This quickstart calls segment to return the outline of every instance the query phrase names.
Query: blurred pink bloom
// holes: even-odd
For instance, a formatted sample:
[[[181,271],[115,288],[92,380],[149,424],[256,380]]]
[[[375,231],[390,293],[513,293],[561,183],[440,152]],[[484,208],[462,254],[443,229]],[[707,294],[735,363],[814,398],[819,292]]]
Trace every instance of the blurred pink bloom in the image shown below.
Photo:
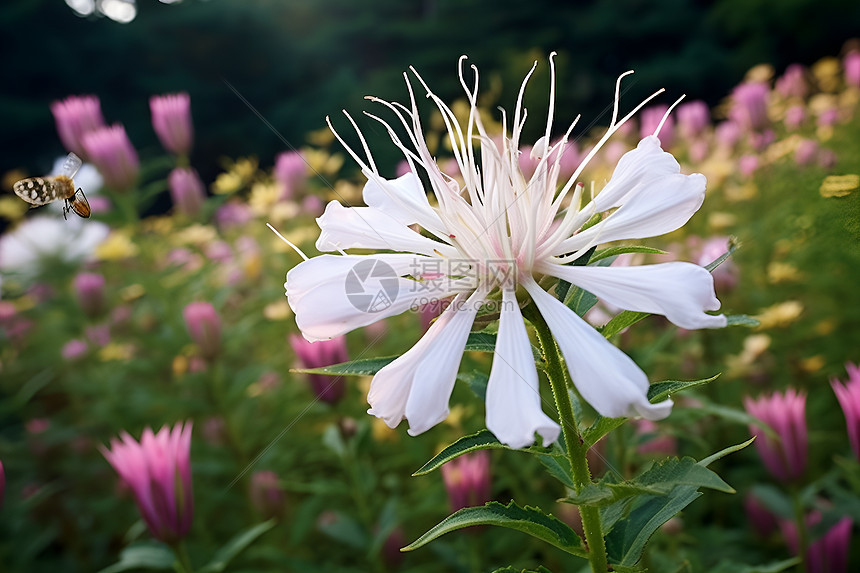
[[[757,169],[759,161],[758,157],[754,155],[744,155],[738,159],[738,167],[741,174],[746,177],[751,177]]]
[[[796,105],[788,108],[786,111],[784,122],[787,129],[792,130],[799,128],[806,118],[806,111],[803,105]]]
[[[220,417],[210,417],[203,422],[202,435],[203,439],[209,444],[215,446],[219,446],[225,444],[226,432],[226,425],[224,419]]]
[[[54,116],[59,137],[67,151],[73,152],[85,159],[90,159],[83,143],[83,138],[85,134],[105,126],[99,99],[95,96],[89,95],[87,96],[70,96],[61,101],[56,101],[51,104],[51,111]]]
[[[98,347],[103,347],[109,344],[111,339],[111,335],[109,325],[105,324],[101,324],[97,325],[90,325],[85,328],[85,335],[91,344]]]
[[[346,344],[346,336],[341,336],[315,342],[310,342],[298,335],[290,333],[289,338],[289,343],[303,367],[309,369],[323,367],[349,361]],[[318,399],[329,404],[334,404],[343,396],[345,389],[345,380],[339,376],[334,377],[321,374],[308,374],[313,392]]]
[[[399,550],[407,544],[407,539],[402,527],[397,525],[386,538],[380,551],[386,565],[390,568],[396,570],[403,561],[405,554]]]
[[[829,169],[834,167],[838,159],[835,151],[831,149],[821,149],[818,154],[818,164],[822,167]]]
[[[315,217],[322,214],[324,210],[324,203],[320,198],[314,195],[308,195],[302,199],[301,205],[302,210],[305,214],[314,216]]]
[[[847,84],[856,88],[860,88],[860,51],[850,51],[844,58],[843,62],[845,81]]]
[[[180,421],[171,429],[166,425],[155,435],[149,427],[144,429],[140,442],[136,442],[128,433],[122,432],[120,441],[115,438],[111,439],[111,449],[99,448],[103,455],[133,492],[140,512],[152,535],[158,540],[170,544],[182,539],[190,530],[193,516],[193,499],[190,454],[192,424],[189,420],[184,426]]]
[[[710,123],[710,112],[706,103],[700,100],[696,100],[678,106],[676,113],[680,132],[686,139],[693,139],[702,134]]]
[[[744,499],[744,506],[747,519],[753,530],[762,538],[767,538],[777,530],[779,526],[776,516],[766,508],[752,492],[749,492]]]
[[[215,220],[219,229],[223,231],[233,227],[239,227],[247,223],[253,218],[253,214],[249,206],[242,202],[238,201],[228,201],[218,208],[215,214]]]
[[[699,251],[693,258],[699,266],[705,266],[711,263],[720,257],[728,251],[729,243],[729,238],[724,236],[718,236],[707,239],[701,246]],[[713,277],[716,289],[726,291],[733,289],[737,284],[738,280],[738,268],[730,257],[711,272]]]
[[[408,161],[404,160],[401,160],[396,167],[395,173],[398,178],[410,172],[411,170]]]
[[[251,503],[257,511],[267,518],[279,517],[283,514],[285,507],[286,497],[277,474],[271,471],[258,471],[253,474],[251,478],[250,491],[250,499]]]
[[[126,133],[125,129],[120,123],[109,127],[102,127],[83,135],[83,145],[90,161],[95,164],[99,172],[103,176],[106,186],[114,190],[127,190],[135,184],[140,169],[138,156]]]
[[[193,129],[190,110],[190,99],[189,94],[183,93],[154,96],[150,98],[150,106],[152,117],[152,124],[160,142],[165,149],[178,155],[187,155],[190,151],[193,139]]]
[[[88,351],[88,346],[85,341],[78,339],[73,339],[66,343],[61,350],[61,354],[63,358],[70,361],[74,361],[84,356]]]
[[[776,138],[774,131],[770,129],[764,129],[764,130],[753,132],[749,134],[748,140],[752,148],[757,151],[763,151],[768,146],[774,142]]]
[[[273,176],[281,188],[281,199],[293,199],[298,197],[306,182],[309,167],[301,153],[297,151],[287,151],[279,154],[276,158]]]
[[[775,83],[775,90],[784,97],[788,98],[792,97],[801,99],[805,97],[808,91],[805,68],[799,64],[793,64],[788,66],[783,76],[779,77]]]
[[[724,121],[717,125],[715,129],[715,137],[721,147],[731,150],[736,146],[741,136],[741,129],[739,125],[733,121]]]
[[[227,242],[222,240],[217,240],[208,244],[205,249],[206,258],[219,264],[227,264],[233,260],[233,250]]]
[[[640,438],[640,442],[636,449],[640,454],[653,454],[665,456],[673,456],[677,455],[677,440],[674,436],[664,433],[660,433],[658,424],[645,418],[634,420],[634,427],[636,435]]]
[[[50,419],[46,418],[34,418],[29,420],[25,424],[25,428],[28,433],[32,435],[37,435],[43,433],[49,429],[51,425]]]
[[[207,360],[212,360],[219,355],[221,348],[221,321],[219,316],[212,305],[207,302],[194,302],[187,305],[183,311],[184,318],[189,335],[199,348],[203,357]]]
[[[675,131],[674,120],[672,116],[667,117],[665,122],[660,130],[659,134],[655,133],[660,123],[666,115],[668,111],[668,106],[662,105],[656,105],[642,109],[640,117],[640,134],[643,139],[652,135],[657,135],[664,149],[671,147],[675,139]]]
[[[205,191],[204,184],[195,170],[191,168],[187,168],[177,167],[171,171],[168,177],[168,187],[175,210],[184,215],[193,217],[199,213],[203,205],[205,198]]]
[[[830,126],[834,125],[838,122],[839,118],[839,110],[834,107],[823,110],[818,116],[817,121],[817,125],[822,126]]]
[[[843,517],[820,538],[809,544],[806,557],[807,573],[847,573],[847,569],[853,520],[849,517]],[[791,555],[797,555],[799,545],[796,524],[789,520],[780,520],[780,527]],[[821,522],[822,516],[818,511],[809,513],[806,517],[807,529]]]
[[[799,143],[795,151],[794,156],[795,163],[800,166],[810,165],[815,160],[819,150],[819,146],[816,141],[809,139],[802,139]]]
[[[73,281],[74,288],[78,302],[85,314],[91,317],[95,317],[102,313],[105,309],[105,279],[103,275],[95,273],[84,272],[77,274]]]
[[[831,379],[831,385],[843,411],[846,421],[849,440],[856,457],[860,462],[860,366],[848,363],[845,365],[848,375],[848,382],[842,383],[836,379]]]
[[[710,150],[708,141],[705,139],[698,139],[690,143],[688,149],[688,153],[690,161],[697,163],[704,161],[707,157]]]
[[[580,151],[575,141],[568,141],[560,150],[561,155],[559,159],[559,180],[565,180],[570,178],[581,163],[584,156]]]
[[[751,424],[749,428],[752,435],[756,437],[755,445],[765,465],[774,477],[782,481],[791,481],[801,477],[806,467],[807,455],[807,428],[805,418],[806,395],[789,388],[784,393],[776,392],[769,396],[762,396],[755,400],[749,397],[744,398],[744,405],[748,414],[757,418],[774,430],[779,439],[771,438],[760,426]]]
[[[480,506],[491,500],[490,453],[485,450],[479,450],[458,457],[444,464],[441,469],[443,479],[448,495],[452,512],[466,507]]]
[[[427,331],[432,323],[447,307],[451,302],[451,298],[447,298],[443,299],[434,299],[427,303],[420,306],[418,310],[423,333]]]
[[[769,88],[767,84],[760,82],[746,82],[735,87],[731,96],[731,105],[728,117],[746,131],[760,131],[769,125],[767,113],[767,102],[769,94]]]
[[[180,267],[186,271],[194,271],[202,267],[203,263],[202,257],[198,254],[184,247],[178,247],[169,251],[165,259],[166,266],[175,266]]]
[[[18,313],[14,303],[7,301],[0,300],[0,326],[4,326],[12,321],[16,317]]]
[[[112,204],[108,198],[100,195],[93,196],[88,196],[87,199],[92,213],[101,214],[110,212],[112,209]]]

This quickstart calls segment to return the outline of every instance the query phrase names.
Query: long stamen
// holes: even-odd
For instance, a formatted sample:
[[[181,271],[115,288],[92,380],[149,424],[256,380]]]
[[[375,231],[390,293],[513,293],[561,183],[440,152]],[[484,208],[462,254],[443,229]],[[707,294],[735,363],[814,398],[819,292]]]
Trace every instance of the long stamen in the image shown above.
[[[685,98],[685,93],[673,103],[666,112],[662,118],[655,131],[653,135],[657,137],[664,124],[667,120],[670,114],[675,107]]]
[[[305,261],[310,259],[302,252],[300,248],[287,239],[279,232],[269,223],[266,223],[267,227],[279,237],[283,241],[288,245]]]

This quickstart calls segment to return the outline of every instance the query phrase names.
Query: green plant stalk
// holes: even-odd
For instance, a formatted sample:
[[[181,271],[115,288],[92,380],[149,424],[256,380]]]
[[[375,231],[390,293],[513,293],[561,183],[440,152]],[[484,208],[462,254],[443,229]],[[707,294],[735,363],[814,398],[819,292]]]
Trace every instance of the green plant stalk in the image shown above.
[[[171,545],[171,547],[177,560],[174,564],[174,569],[179,573],[195,573],[186,547],[183,540],[181,540]]]
[[[546,373],[549,380],[559,416],[571,466],[573,481],[577,488],[577,493],[584,487],[592,482],[586,455],[588,449],[581,437],[570,398],[568,393],[565,370],[561,362],[559,351],[551,332],[543,317],[535,309],[527,307],[524,313],[536,330],[546,363]],[[594,573],[605,573],[608,569],[605,542],[598,508],[591,506],[579,506],[583,529],[589,551],[589,562]]]
[[[800,494],[796,487],[791,487],[791,496],[794,513],[797,532],[798,548],[798,555],[800,558],[799,571],[804,572],[808,572],[808,533],[803,505]]]

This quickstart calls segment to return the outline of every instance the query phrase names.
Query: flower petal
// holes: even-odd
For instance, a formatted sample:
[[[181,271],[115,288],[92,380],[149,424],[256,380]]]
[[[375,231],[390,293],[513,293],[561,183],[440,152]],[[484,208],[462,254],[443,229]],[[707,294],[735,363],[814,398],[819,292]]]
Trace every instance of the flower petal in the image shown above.
[[[563,355],[575,386],[584,399],[594,407],[602,416],[609,417],[640,416],[652,420],[662,419],[669,415],[673,404],[671,399],[652,405],[647,398],[649,383],[644,373],[627,355],[610,343],[598,332],[557,299],[542,289],[530,278],[523,283],[550,328]]]
[[[443,228],[441,220],[430,205],[425,191],[420,180],[415,173],[409,172],[393,180],[386,180],[367,173],[368,181],[362,191],[364,202],[369,206],[383,211],[400,224],[406,226],[417,223],[428,229],[439,229]]]
[[[425,237],[400,222],[387,212],[375,207],[345,207],[336,201],[331,201],[327,206],[322,216],[316,219],[321,231],[315,247],[321,251],[334,251],[353,248],[382,249],[423,254],[429,256],[444,254],[450,257],[457,257],[457,252],[451,246]]]
[[[409,435],[417,435],[445,419],[449,413],[448,404],[468,335],[479,304],[483,295],[476,292],[465,301],[465,294],[460,294],[410,350],[382,369],[373,378],[368,396],[371,407],[367,412],[383,419],[388,426],[393,428],[403,419],[409,419]]]
[[[708,328],[720,328],[726,326],[726,317],[705,314],[706,310],[719,310],[720,302],[715,295],[713,277],[705,268],[690,263],[670,262],[660,264],[626,267],[570,266],[547,263],[540,266],[540,271],[575,284],[616,307],[629,310],[659,314],[663,315],[676,325],[689,329]]]
[[[706,181],[702,174],[685,175],[681,174],[673,174],[651,180],[644,188],[625,196],[625,203],[601,222],[561,242],[553,254],[557,256],[577,251],[587,246],[621,240],[636,239],[659,236],[677,229],[684,225],[700,207],[704,200]]]
[[[594,200],[595,212],[600,212],[617,207],[624,203],[627,196],[635,191],[639,191],[646,185],[653,180],[667,175],[680,173],[680,166],[673,156],[661,149],[659,139],[655,136],[648,136],[640,141],[637,148],[624,154],[619,161],[608,183],[600,192]]]
[[[514,448],[522,448],[534,444],[536,431],[543,439],[543,446],[548,446],[558,438],[560,427],[542,411],[537,372],[527,331],[513,290],[504,289],[503,300],[496,347],[486,393],[486,427],[503,443]]]
[[[441,298],[463,290],[463,281],[437,281],[431,294],[425,284],[401,276],[417,273],[440,259],[406,254],[380,254],[376,255],[323,255],[304,261],[289,271],[285,285],[288,301],[296,316],[296,322],[304,337],[310,341],[327,340],[386,317],[399,314],[431,297]]]

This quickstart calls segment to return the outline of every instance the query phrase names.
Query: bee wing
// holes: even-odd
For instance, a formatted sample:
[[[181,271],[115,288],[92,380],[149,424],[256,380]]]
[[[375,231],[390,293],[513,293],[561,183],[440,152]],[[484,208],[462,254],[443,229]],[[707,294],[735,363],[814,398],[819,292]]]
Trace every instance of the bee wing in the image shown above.
[[[82,161],[75,153],[69,153],[64,162],[58,175],[62,175],[71,178],[73,178],[82,165]]]
[[[17,196],[29,203],[36,206],[44,205],[58,199],[59,195],[59,188],[55,181],[45,178],[37,177],[22,180],[17,182],[13,185],[13,189]]]
[[[67,201],[68,207],[72,210],[79,216],[83,218],[89,218],[91,214],[91,210],[88,201],[83,193],[82,189],[78,189],[73,197]]]

